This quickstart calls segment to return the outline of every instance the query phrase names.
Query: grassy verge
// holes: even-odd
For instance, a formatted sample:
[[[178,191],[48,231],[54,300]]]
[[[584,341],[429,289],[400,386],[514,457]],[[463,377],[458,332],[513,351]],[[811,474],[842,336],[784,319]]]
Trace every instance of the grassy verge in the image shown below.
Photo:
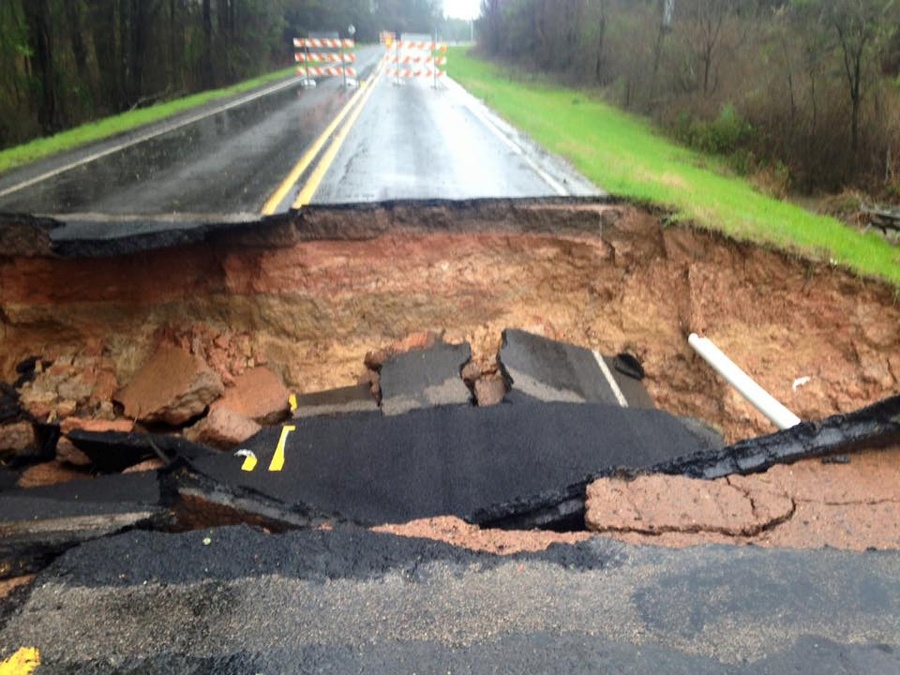
[[[253,89],[271,81],[286,77],[295,71],[293,67],[242,82],[226,88],[203,92],[186,97],[127,112],[91,123],[51,136],[0,151],[0,173],[66,150],[72,149],[91,142],[105,139],[149,123],[165,119],[183,111],[200,106],[211,101],[224,98]]]
[[[542,83],[520,82],[502,67],[471,57],[464,48],[451,49],[448,69],[451,76],[509,121],[552,152],[568,159],[582,173],[611,194],[661,205],[674,211],[677,217],[740,239],[778,247],[809,257],[845,265],[859,274],[881,278],[900,288],[900,252],[875,233],[862,234],[832,218],[814,215],[797,206],[761,195],[744,180],[728,176],[718,160],[684,148],[663,137],[648,124],[580,91]]]

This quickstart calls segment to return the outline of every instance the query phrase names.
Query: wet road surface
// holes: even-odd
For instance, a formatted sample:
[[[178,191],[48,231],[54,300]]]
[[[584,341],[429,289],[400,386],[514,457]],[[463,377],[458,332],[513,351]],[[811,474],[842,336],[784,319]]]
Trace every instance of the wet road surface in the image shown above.
[[[598,194],[598,190],[557,159],[549,156],[497,118],[453,81],[412,80],[392,81],[379,65],[384,52],[376,46],[359,49],[359,73],[371,91],[344,88],[339,78],[320,79],[317,88],[304,89],[295,78],[244,97],[251,100],[214,114],[199,112],[172,121],[148,129],[153,137],[142,141],[148,130],[135,131],[132,136],[91,146],[0,176],[0,212],[47,215],[96,233],[97,229],[122,237],[156,220],[177,227],[255,219],[264,211],[275,214],[304,204],[295,201],[305,188],[310,196],[305,203],[347,203],[402,199],[557,196]],[[292,180],[287,180],[300,158],[319,142],[323,143],[313,162]],[[269,209],[267,202],[280,188],[285,196]],[[352,114],[337,127],[330,126],[343,112]]]
[[[99,144],[0,177],[0,211],[60,216],[112,216],[198,214],[201,220],[221,220],[223,215],[258,214],[264,202],[292,168],[300,153],[317,137],[356,90],[343,88],[340,78],[322,79],[316,88],[301,88],[299,79],[294,78],[263,89],[274,93],[252,98],[249,102],[162,134],[91,161],[84,161],[117,145],[120,141]],[[376,46],[359,49],[360,76],[369,76],[383,53]],[[9,190],[40,175],[53,172],[70,163],[74,167],[22,189]],[[179,117],[168,124],[179,124]]]
[[[486,197],[535,197],[598,194],[597,189],[556,159],[544,153],[502,122],[452,80],[440,80],[436,87],[427,79],[406,79],[398,82],[386,76],[375,82],[376,89],[312,201],[316,203],[346,203],[381,201],[395,199],[464,199]]]

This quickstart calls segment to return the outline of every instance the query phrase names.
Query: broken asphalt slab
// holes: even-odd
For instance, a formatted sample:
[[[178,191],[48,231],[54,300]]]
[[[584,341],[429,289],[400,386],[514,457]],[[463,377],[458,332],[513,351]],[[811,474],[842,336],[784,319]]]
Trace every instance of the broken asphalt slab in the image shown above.
[[[112,473],[121,471],[148,459],[157,458],[169,461],[179,458],[191,460],[216,452],[206,446],[196,444],[178,437],[161,434],[146,434],[119,432],[95,432],[75,429],[67,435],[74,446],[90,458],[96,471],[103,473]]]
[[[378,413],[349,415],[338,418],[310,418],[288,427],[267,429],[243,444],[242,449],[252,450],[259,461],[253,471],[242,471],[243,458],[225,455],[203,456],[190,463],[198,472],[235,489],[251,490],[269,498],[321,512],[337,514],[358,523],[370,525],[401,522],[438,515],[456,515],[478,523],[477,514],[488,507],[567,486],[597,472],[645,468],[709,447],[688,431],[680,421],[664,412],[595,404],[544,403],[523,398],[485,409],[469,406],[444,406],[385,417]],[[280,470],[270,470],[277,454],[284,461]]]
[[[713,547],[673,550],[628,546],[600,538],[573,546],[555,546],[544,552],[504,557],[466,551],[441,543],[382,535],[348,527],[270,535],[246,526],[177,534],[135,531],[87,543],[65,554],[38,576],[29,595],[0,632],[0,659],[22,645],[35,646],[50,672],[289,672],[300,663],[310,672],[473,672],[876,673],[896,672],[900,662],[900,553],[852,553],[832,551],[770,551],[753,548]]]
[[[641,367],[634,358],[624,354],[618,361],[588,349],[552,340],[519,330],[508,329],[503,332],[502,347],[499,356],[499,364],[511,389],[519,391],[541,401],[588,402],[642,408],[655,408],[652,400],[640,381]]]
[[[471,403],[472,395],[460,376],[461,368],[472,359],[471,349],[468,343],[453,345],[438,341],[434,346],[428,349],[411,351],[390,357],[381,367],[380,383],[382,396],[381,408],[385,415],[399,415],[411,410],[450,405],[466,405]]]
[[[0,491],[0,578],[12,577],[37,571],[62,552],[84,541],[118,532],[126,528],[162,522],[167,512],[163,505],[164,500],[157,473],[149,473],[108,476],[47,487]]]
[[[378,410],[378,404],[372,393],[370,384],[359,385],[297,396],[297,408],[293,415],[297,420],[310,417],[342,415],[365,412],[374,412]]]
[[[701,451],[648,466],[632,473],[661,473],[707,479],[761,472],[779,463],[789,463],[806,458],[824,457],[866,448],[879,447],[900,442],[900,396],[895,396],[852,413],[833,416],[820,421],[802,423],[792,428],[769,435],[743,441],[725,448]],[[576,513],[584,513],[587,487],[596,479],[609,476],[609,472],[599,471],[562,489],[548,491],[541,495],[523,496],[509,503],[498,504],[478,514],[475,519],[483,526],[520,529],[536,526],[551,527]]]

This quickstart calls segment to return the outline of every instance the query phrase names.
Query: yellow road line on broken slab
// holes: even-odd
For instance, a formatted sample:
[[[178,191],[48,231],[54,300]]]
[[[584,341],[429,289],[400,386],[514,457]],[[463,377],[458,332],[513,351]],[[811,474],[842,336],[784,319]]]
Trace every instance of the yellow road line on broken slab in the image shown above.
[[[29,647],[20,649],[10,657],[0,663],[0,675],[29,675],[35,671],[41,663],[40,654],[38,649]]]
[[[355,104],[361,97],[365,88],[365,83],[362,83],[359,90],[354,94],[331,123],[303,155],[300,160],[264,205],[261,213],[266,216],[273,215],[291,190],[321,151],[337,128],[353,108]]]
[[[283,469],[285,461],[285,449],[288,436],[290,433],[296,430],[296,426],[284,426],[282,429],[279,441],[269,467],[269,472],[279,472]]]
[[[335,137],[332,143],[318,164],[304,187],[291,207],[298,209],[308,205],[335,159],[343,143],[355,124],[370,98],[381,75],[381,69],[378,73],[374,76],[365,94],[348,121]]]

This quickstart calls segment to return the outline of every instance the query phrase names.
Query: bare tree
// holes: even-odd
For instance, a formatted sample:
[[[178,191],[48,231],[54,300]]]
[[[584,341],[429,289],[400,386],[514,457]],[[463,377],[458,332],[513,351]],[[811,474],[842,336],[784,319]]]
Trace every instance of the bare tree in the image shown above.
[[[822,19],[834,32],[841,55],[851,109],[850,132],[852,149],[855,154],[859,150],[861,105],[866,92],[866,84],[869,74],[868,70],[879,43],[889,39],[891,30],[896,26],[896,0],[820,0]]]
[[[717,73],[719,52],[722,46],[723,30],[727,21],[735,12],[737,4],[734,0],[682,0],[679,4],[678,11],[681,27],[699,63],[697,86],[705,97],[717,88]]]

